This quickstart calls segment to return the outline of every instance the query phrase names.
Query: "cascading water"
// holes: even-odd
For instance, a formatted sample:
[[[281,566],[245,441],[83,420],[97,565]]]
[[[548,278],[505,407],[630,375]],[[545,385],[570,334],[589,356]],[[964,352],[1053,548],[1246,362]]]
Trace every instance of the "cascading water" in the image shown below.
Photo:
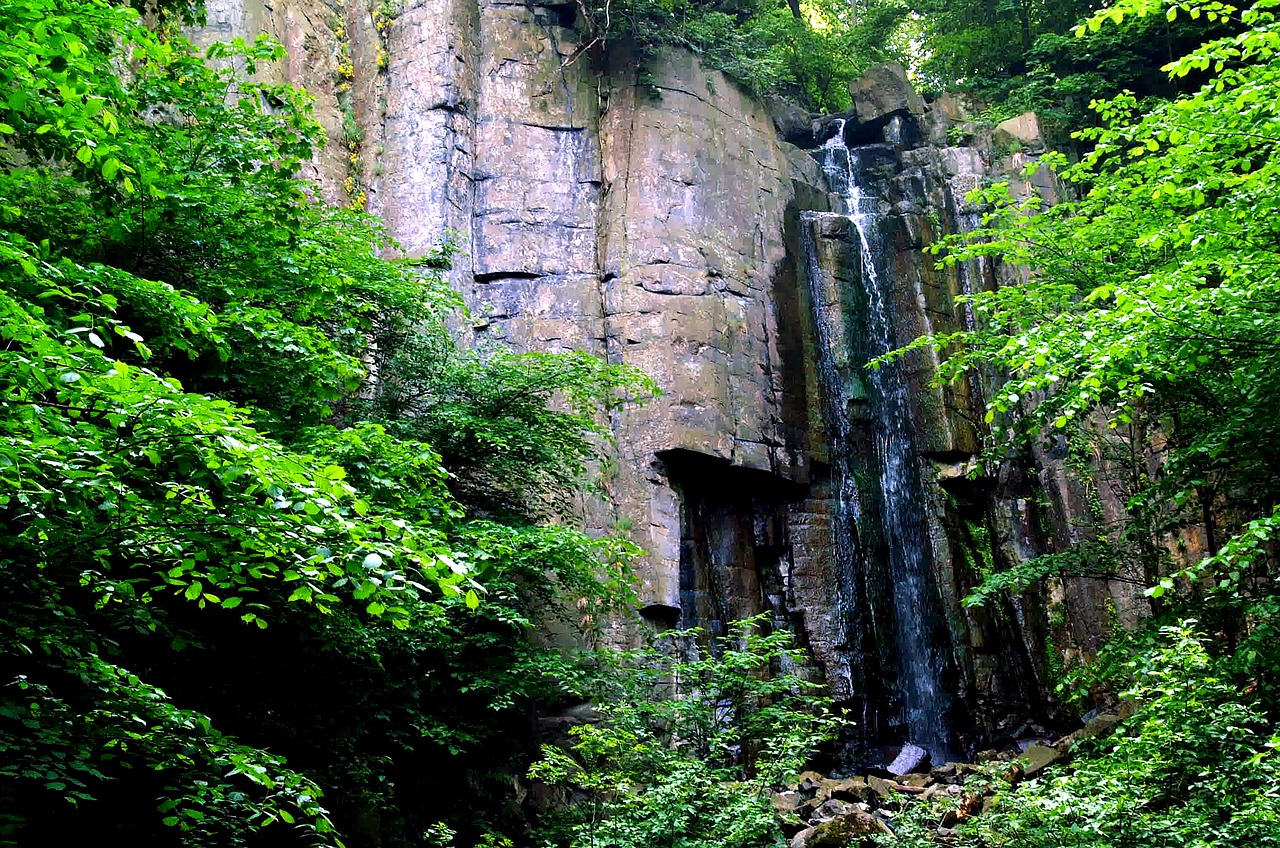
[[[931,582],[931,551],[921,483],[913,443],[908,387],[900,362],[869,371],[871,421],[881,529],[887,551],[887,571],[893,615],[893,656],[883,658],[896,666],[906,740],[928,749],[937,762],[951,757],[954,748],[945,717],[951,700],[942,683],[946,661],[938,643],[939,607]],[[893,252],[890,240],[892,220],[883,212],[881,200],[862,190],[862,150],[846,147],[842,123],[823,147],[822,163],[831,187],[847,204],[846,214],[860,241],[861,279],[866,299],[865,339],[860,340],[867,358],[878,357],[897,347],[893,323],[892,274],[884,265]],[[836,310],[813,246],[805,243],[811,293],[814,303],[821,378],[829,398],[827,414],[835,469],[839,479],[839,508],[856,520],[862,501],[851,469],[852,429],[843,388],[849,381],[837,372],[831,352],[846,339],[833,337],[832,312]],[[857,552],[842,550],[838,538],[836,554],[856,561]],[[851,535],[844,544],[855,545]]]
[[[806,261],[806,271],[813,313],[817,348],[821,352],[817,359],[823,416],[827,429],[833,501],[831,548],[840,599],[838,605],[847,627],[852,627],[852,611],[858,606],[856,572],[857,566],[856,523],[861,513],[861,500],[852,463],[853,425],[850,419],[847,384],[832,352],[847,349],[842,317],[843,311],[835,281],[828,281],[823,274],[812,231],[822,213],[804,212],[799,234],[802,255]],[[858,689],[852,676],[859,659],[855,657],[851,663],[841,668],[827,668],[829,682],[836,692],[851,694]],[[863,696],[861,726],[865,729],[871,725],[867,699]],[[854,634],[846,634],[843,641],[847,646],[855,643]]]

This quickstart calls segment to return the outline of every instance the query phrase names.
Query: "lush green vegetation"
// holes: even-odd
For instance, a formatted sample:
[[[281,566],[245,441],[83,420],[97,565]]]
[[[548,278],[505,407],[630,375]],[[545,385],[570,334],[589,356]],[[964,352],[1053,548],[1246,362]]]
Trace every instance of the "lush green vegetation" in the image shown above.
[[[1218,31],[1225,32],[1229,25],[1224,22],[1207,27],[1204,19],[1131,16],[1115,25],[1075,32],[1080,23],[1103,4],[1081,0],[1048,3],[971,0],[956,3],[923,1],[913,5],[903,25],[914,27],[925,50],[921,55],[903,57],[924,90],[936,93],[961,89],[975,95],[984,103],[992,121],[1033,109],[1054,132],[1058,141],[1065,144],[1071,131],[1096,122],[1089,103],[1129,89],[1140,99],[1167,98],[1189,89],[1182,78],[1170,78],[1160,67]]]
[[[605,62],[618,60],[619,55],[639,62],[642,83],[655,81],[646,68],[662,47],[679,46],[696,52],[705,66],[720,69],[757,94],[782,95],[813,111],[836,111],[849,107],[848,81],[869,66],[894,56],[889,45],[901,16],[896,8],[865,8],[839,0],[649,0],[595,0],[582,4],[579,22],[587,35],[583,52],[597,50]]]
[[[583,52],[597,50],[606,57],[638,59],[642,71],[664,45],[694,50],[708,67],[719,68],[756,93],[784,95],[813,111],[836,112],[849,106],[848,81],[874,63],[896,59],[907,66],[920,90],[931,95],[964,90],[977,98],[986,119],[993,121],[1035,109],[1059,141],[1066,143],[1072,130],[1095,122],[1089,103],[1129,89],[1141,100],[1166,98],[1194,89],[1199,79],[1170,78],[1160,67],[1212,36],[1240,31],[1230,18],[1131,16],[1116,26],[1074,31],[1100,4],[1093,0],[1046,2],[994,0],[871,0],[849,3],[838,0],[595,0],[580,4],[579,22],[586,35]]]
[[[458,299],[441,279],[450,252],[404,262],[374,218],[317,204],[295,174],[323,140],[304,92],[257,81],[256,70],[282,54],[269,40],[195,50],[173,29],[190,10],[162,4],[145,26],[135,9],[102,0],[21,0],[0,7],[0,541],[0,647],[0,844],[338,845],[343,833],[389,845],[498,844],[528,826],[501,803],[528,762],[530,707],[592,697],[600,714],[544,753],[533,774],[572,801],[538,825],[545,843],[574,846],[777,846],[783,837],[765,790],[783,781],[842,726],[803,679],[789,638],[750,621],[718,643],[674,632],[646,651],[573,657],[537,648],[528,636],[537,622],[575,610],[567,626],[590,631],[610,606],[628,601],[628,542],[593,538],[550,521],[572,497],[605,434],[599,413],[653,393],[643,376],[584,355],[481,355],[455,348],[444,326]],[[650,58],[661,45],[685,45],[758,92],[784,93],[815,109],[846,107],[848,76],[907,47],[917,76],[938,91],[959,83],[990,99],[996,114],[1047,105],[1059,126],[1077,126],[1081,160],[1045,156],[1076,193],[1053,210],[1024,209],[999,185],[981,191],[991,210],[981,231],[945,245],[953,261],[990,254],[1037,269],[1028,282],[975,296],[978,330],[924,340],[949,354],[943,377],[1003,373],[991,399],[992,464],[1046,437],[1088,442],[1122,474],[1130,520],[1103,540],[991,576],[971,602],[1060,573],[1125,575],[1149,585],[1151,627],[1118,637],[1094,666],[1075,669],[1060,694],[1117,691],[1136,707],[1115,733],[1078,749],[1074,761],[1018,786],[954,837],[969,846],[1263,846],[1280,844],[1280,603],[1273,557],[1280,527],[1280,398],[1271,377],[1280,370],[1280,29],[1273,0],[1246,7],[1125,0],[1070,32],[1089,5],[628,2],[583,7],[588,46]],[[934,810],[922,804],[900,817],[894,844],[931,844]],[[1192,565],[1172,556],[1170,539],[1200,527],[1211,554]]]
[[[528,704],[561,697],[561,659],[532,647],[527,630],[566,593],[590,609],[626,595],[623,571],[631,546],[542,522],[533,505],[566,493],[601,435],[598,411],[651,393],[647,379],[584,355],[480,358],[452,348],[442,322],[457,300],[440,278],[446,255],[415,262],[379,259],[394,248],[372,218],[316,204],[295,174],[322,139],[304,92],[253,81],[258,64],[280,59],[281,48],[265,40],[196,51],[171,28],[187,9],[162,7],[158,26],[146,27],[133,9],[100,0],[25,0],[0,7],[0,485],[3,687],[0,691],[0,841],[9,844],[339,844],[338,830],[410,845],[438,818],[476,831],[493,770],[519,768]]]
[[[815,693],[821,687],[792,672],[806,661],[787,632],[767,632],[764,616],[735,623],[727,635],[710,641],[698,630],[668,631],[648,650],[601,656],[604,685],[594,694],[603,720],[572,727],[569,749],[549,745],[531,773],[547,783],[580,793],[543,827],[548,842],[582,848],[645,848],[656,845],[678,845],[684,848],[751,848],[783,844],[782,834],[768,789],[785,784],[806,765],[821,743],[835,739],[845,720],[830,711],[829,700]],[[662,697],[678,690],[679,697]]]

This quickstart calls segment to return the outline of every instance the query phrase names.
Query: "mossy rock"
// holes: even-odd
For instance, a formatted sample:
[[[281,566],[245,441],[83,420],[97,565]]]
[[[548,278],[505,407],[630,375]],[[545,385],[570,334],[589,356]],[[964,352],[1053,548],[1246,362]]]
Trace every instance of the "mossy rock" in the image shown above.
[[[878,819],[869,813],[861,811],[855,811],[819,825],[805,841],[805,848],[872,848],[876,844],[874,837],[879,834],[890,834],[889,829]]]

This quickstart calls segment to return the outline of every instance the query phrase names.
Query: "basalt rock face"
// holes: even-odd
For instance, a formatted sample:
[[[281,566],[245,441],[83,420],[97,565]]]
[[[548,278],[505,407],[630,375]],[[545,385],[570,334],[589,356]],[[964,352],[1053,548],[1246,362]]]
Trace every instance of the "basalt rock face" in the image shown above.
[[[1024,560],[1080,533],[1080,485],[1053,456],[994,480],[966,476],[981,441],[982,381],[943,390],[929,386],[937,362],[918,351],[881,379],[862,366],[884,346],[970,320],[955,298],[1017,273],[988,264],[942,270],[920,248],[978,220],[963,194],[994,175],[1022,181],[1017,190],[1054,192],[1051,180],[1019,177],[1033,146],[1001,156],[952,100],[928,108],[894,67],[854,84],[855,108],[839,121],[812,121],[783,103],[764,104],[684,52],[667,52],[638,85],[635,62],[619,55],[604,63],[581,54],[573,6],[489,0],[407,0],[398,10],[369,0],[213,0],[202,39],[271,32],[290,48],[290,60],[274,73],[317,93],[317,115],[332,140],[308,171],[327,201],[365,203],[411,255],[423,255],[449,234],[462,247],[451,276],[471,310],[465,343],[531,350],[581,349],[644,369],[663,387],[660,399],[613,414],[616,455],[599,473],[608,498],[582,502],[582,524],[591,531],[626,530],[643,548],[639,615],[612,633],[618,643],[634,641],[647,628],[700,625],[714,631],[730,620],[764,611],[797,633],[835,697],[857,708],[859,754],[908,740],[939,747],[937,762],[982,738],[1046,719],[1045,639],[1081,641],[1104,631],[1111,606],[1131,610],[1129,596],[1065,586],[1051,627],[1041,597],[1010,597],[996,610],[967,610],[959,602],[989,566]],[[835,131],[859,161],[860,191],[875,202],[875,258],[867,263],[868,233],[825,160]],[[924,740],[912,714],[934,708],[936,739]],[[975,139],[973,147],[946,147],[953,124]]]

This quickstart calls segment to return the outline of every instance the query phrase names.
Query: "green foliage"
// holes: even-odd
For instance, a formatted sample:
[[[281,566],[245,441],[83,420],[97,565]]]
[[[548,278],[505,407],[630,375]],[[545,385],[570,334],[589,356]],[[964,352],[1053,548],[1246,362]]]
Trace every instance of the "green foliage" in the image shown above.
[[[573,727],[570,750],[544,745],[544,759],[531,769],[531,776],[587,795],[565,811],[565,824],[547,829],[549,841],[576,846],[631,848],[673,844],[686,848],[759,848],[784,844],[766,788],[790,780],[822,743],[832,739],[847,722],[831,711],[828,699],[813,693],[818,687],[790,671],[804,660],[786,632],[761,633],[763,616],[735,623],[728,635],[700,646],[705,634],[698,630],[672,631],[661,635],[655,648],[603,657],[605,687],[597,697],[602,720]]]
[[[527,354],[459,352],[441,338],[414,331],[388,349],[378,368],[396,377],[383,382],[371,402],[360,404],[362,415],[382,422],[399,437],[424,440],[440,452],[450,472],[450,488],[462,502],[492,515],[541,515],[564,510],[598,444],[611,438],[600,412],[652,397],[658,391],[653,381],[624,366],[612,365],[588,353]]]
[[[1205,637],[1191,623],[1165,628],[1157,648],[1131,662],[1127,673],[1133,687],[1125,694],[1139,704],[1139,712],[1088,756],[1079,757],[1071,770],[1057,769],[1004,795],[994,813],[975,819],[972,844],[1045,846],[1069,844],[1083,846],[1141,845],[1148,846],[1280,846],[1280,735],[1275,735],[1256,698],[1244,695],[1204,647]]]
[[[900,50],[900,57],[909,67],[918,86],[930,94],[961,90],[976,96],[984,108],[982,119],[993,124],[1027,111],[1035,111],[1053,142],[1068,145],[1070,132],[1096,122],[1090,103],[1132,90],[1140,100],[1166,99],[1188,90],[1182,81],[1170,78],[1160,70],[1163,64],[1207,39],[1231,31],[1225,20],[1212,23],[1154,16],[1128,16],[1119,25],[1086,30],[1073,38],[1072,30],[1099,5],[1085,0],[1047,3],[1034,0],[964,0],[960,2],[916,1],[900,27],[921,49]]]
[[[1108,539],[1085,541],[1060,552],[1041,556],[1015,564],[1001,571],[991,571],[983,575],[983,580],[964,601],[965,606],[982,606],[1008,592],[1021,593],[1033,588],[1049,577],[1084,577],[1145,585],[1140,574],[1128,573],[1138,554],[1123,542]]]
[[[642,397],[652,385],[632,372],[580,356],[478,359],[457,353],[442,328],[457,299],[439,276],[445,253],[414,262],[378,259],[395,247],[374,219],[317,204],[296,174],[323,140],[305,92],[257,81],[283,50],[266,39],[196,49],[169,28],[191,10],[164,3],[149,29],[134,9],[100,0],[23,0],[0,7],[0,517],[0,585],[7,600],[0,618],[0,841],[10,844],[136,843],[161,845],[340,844],[337,831],[378,816],[390,838],[414,845],[436,819],[471,828],[462,799],[487,801],[486,774],[516,759],[528,704],[558,697],[573,668],[528,643],[530,624],[577,600],[590,627],[613,599],[625,601],[632,545],[529,519],[528,512],[475,518],[460,499],[492,463],[512,478],[503,492],[567,490],[598,444],[597,406]],[[408,351],[420,337],[447,366],[434,376],[412,368]]]
[[[997,763],[967,780],[966,793],[995,793],[982,815],[971,818],[950,843],[967,848],[1079,846],[1085,848],[1122,845],[1147,846],[1275,846],[1280,842],[1280,738],[1256,682],[1244,688],[1234,664],[1210,653],[1211,639],[1189,620],[1147,632],[1125,642],[1126,653],[1116,665],[1105,665],[1110,682],[1121,687],[1135,710],[1110,736],[1078,744],[1071,761],[1015,786],[1006,779],[1009,764]],[[877,843],[895,848],[921,848],[935,844],[938,824],[960,799],[945,797],[911,805],[894,819],[894,835],[879,838]]]
[[[581,6],[590,45],[602,44],[607,53],[618,49],[631,52],[640,64],[642,81],[652,82],[645,69],[662,46],[679,46],[697,53],[705,67],[720,69],[757,94],[776,94],[789,97],[812,111],[835,111],[849,107],[848,81],[869,66],[888,57],[886,41],[907,9],[896,2],[867,8],[837,0],[739,0],[727,3],[716,0],[594,0]]]

